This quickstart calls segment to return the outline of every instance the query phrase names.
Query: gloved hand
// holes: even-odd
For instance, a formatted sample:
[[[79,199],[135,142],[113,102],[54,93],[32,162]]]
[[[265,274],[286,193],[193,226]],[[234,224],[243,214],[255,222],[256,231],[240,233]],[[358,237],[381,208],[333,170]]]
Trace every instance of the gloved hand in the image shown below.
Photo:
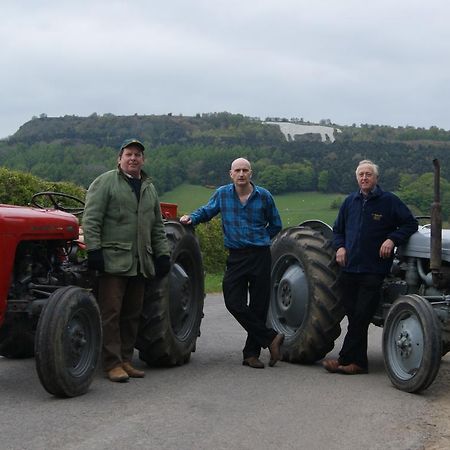
[[[104,262],[103,253],[102,249],[95,249],[97,250],[92,250],[87,252],[88,264],[88,268],[93,270],[97,270],[101,272],[104,272]]]
[[[158,278],[162,278],[167,275],[170,271],[171,267],[170,260],[170,256],[166,255],[161,255],[155,259],[154,266],[155,264],[155,269],[156,277]]]

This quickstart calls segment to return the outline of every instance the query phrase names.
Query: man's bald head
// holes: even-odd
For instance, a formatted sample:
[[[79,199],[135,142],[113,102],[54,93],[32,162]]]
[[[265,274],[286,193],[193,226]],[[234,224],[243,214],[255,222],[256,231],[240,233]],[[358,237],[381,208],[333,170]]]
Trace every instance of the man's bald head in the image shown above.
[[[237,158],[232,162],[230,172],[230,176],[232,180],[236,187],[244,188],[251,187],[250,180],[252,175],[251,164],[247,159],[243,158]]]
[[[245,166],[250,170],[251,170],[251,166],[250,162],[246,159],[241,157],[234,160],[231,165],[231,170],[238,166]]]

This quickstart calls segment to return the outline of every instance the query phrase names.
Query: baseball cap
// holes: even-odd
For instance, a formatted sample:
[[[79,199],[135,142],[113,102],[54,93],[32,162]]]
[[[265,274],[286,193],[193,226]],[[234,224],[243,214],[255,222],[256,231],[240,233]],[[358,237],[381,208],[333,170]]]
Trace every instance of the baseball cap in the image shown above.
[[[138,146],[141,150],[143,153],[145,149],[145,148],[143,144],[138,140],[134,138],[132,139],[126,139],[122,144],[120,150],[121,151],[125,148],[132,145]]]

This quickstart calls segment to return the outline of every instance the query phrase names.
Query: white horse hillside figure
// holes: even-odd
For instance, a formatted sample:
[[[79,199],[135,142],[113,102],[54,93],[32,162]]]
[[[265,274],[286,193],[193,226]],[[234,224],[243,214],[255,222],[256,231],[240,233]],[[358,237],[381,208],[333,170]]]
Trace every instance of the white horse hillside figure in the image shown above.
[[[334,132],[335,132],[335,128],[327,126],[312,125],[308,125],[298,124],[286,122],[263,122],[263,124],[274,125],[279,126],[280,130],[283,134],[287,141],[291,141],[295,140],[295,135],[312,134],[320,134],[322,142],[330,141],[331,143],[335,141]],[[342,131],[336,128],[336,132],[340,132]]]

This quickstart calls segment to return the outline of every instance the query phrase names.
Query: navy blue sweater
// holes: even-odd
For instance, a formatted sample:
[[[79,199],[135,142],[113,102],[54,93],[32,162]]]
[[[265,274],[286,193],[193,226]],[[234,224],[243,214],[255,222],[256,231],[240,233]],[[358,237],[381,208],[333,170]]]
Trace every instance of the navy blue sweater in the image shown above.
[[[333,246],[336,250],[343,246],[346,250],[347,263],[343,270],[348,272],[359,273],[378,273],[385,274],[389,273],[392,263],[392,257],[388,259],[380,258],[379,253],[382,243],[387,239],[391,239],[396,246],[404,243],[418,228],[418,223],[406,205],[396,196],[389,192],[385,192],[378,186],[365,198],[359,191],[351,194],[343,201],[333,228]]]

